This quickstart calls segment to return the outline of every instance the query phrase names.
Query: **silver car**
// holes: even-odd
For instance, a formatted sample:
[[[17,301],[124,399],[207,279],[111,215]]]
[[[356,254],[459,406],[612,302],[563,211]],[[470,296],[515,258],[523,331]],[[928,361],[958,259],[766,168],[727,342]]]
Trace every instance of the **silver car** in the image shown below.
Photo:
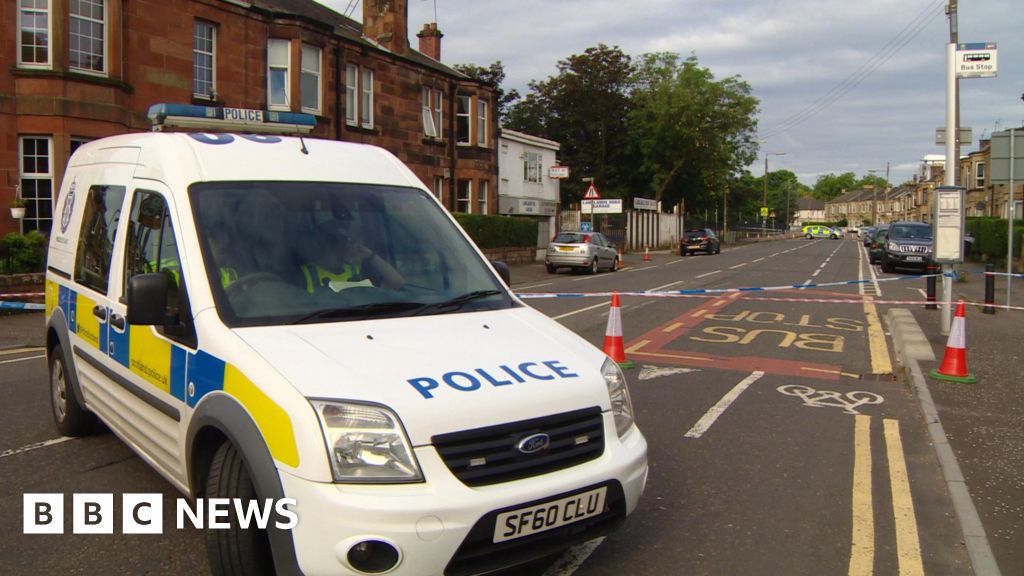
[[[545,257],[546,270],[550,273],[555,273],[559,267],[568,267],[592,274],[597,273],[599,269],[605,268],[611,271],[616,271],[618,262],[618,253],[615,245],[608,241],[604,234],[593,232],[578,232],[566,231],[558,233],[548,246]]]

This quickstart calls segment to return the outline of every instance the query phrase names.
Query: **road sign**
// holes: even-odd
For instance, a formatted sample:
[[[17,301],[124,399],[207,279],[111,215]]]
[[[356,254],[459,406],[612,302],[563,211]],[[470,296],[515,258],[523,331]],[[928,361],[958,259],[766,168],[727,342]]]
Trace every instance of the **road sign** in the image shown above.
[[[598,191],[592,182],[589,186],[582,198],[586,200],[591,200],[600,199],[601,197]]]
[[[652,199],[643,198],[637,197],[633,197],[633,205],[634,209],[641,210],[651,210],[649,211],[657,210],[657,201]]]
[[[767,207],[761,207],[760,210],[760,216],[763,217],[767,217],[769,213],[769,208]]]
[[[955,65],[956,77],[961,78],[984,78],[997,76],[997,43],[965,43],[957,45]]]
[[[600,199],[586,200],[582,200],[582,212],[585,214],[615,214],[622,213],[622,199]]]
[[[591,222],[587,222],[585,221],[580,223],[580,231],[583,232],[591,232],[592,230],[592,226]]]
[[[554,165],[549,167],[549,171],[548,176],[552,179],[564,179],[569,177],[569,166]]]
[[[959,143],[966,144],[973,142],[973,129],[970,127],[961,127],[959,130]],[[935,141],[936,145],[946,145],[946,127],[938,127],[936,130]]]

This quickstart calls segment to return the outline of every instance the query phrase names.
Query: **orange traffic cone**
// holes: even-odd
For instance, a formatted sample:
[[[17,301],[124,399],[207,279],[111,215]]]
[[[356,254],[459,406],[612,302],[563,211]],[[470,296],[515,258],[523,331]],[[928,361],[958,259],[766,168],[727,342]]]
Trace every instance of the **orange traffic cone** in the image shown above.
[[[965,302],[960,301],[957,305],[944,356],[940,368],[929,371],[932,378],[964,383],[976,383],[976,378],[967,371],[966,356],[966,335]]]
[[[647,262],[651,260],[650,254],[649,251],[649,245],[645,244],[645,252],[643,257],[643,261]]]
[[[619,270],[623,269],[625,266],[625,264],[621,254],[617,253],[616,256],[616,269]]]
[[[603,350],[605,354],[623,368],[630,368],[634,367],[634,363],[626,359],[624,351],[624,346],[620,305],[618,293],[613,293],[609,314]]]

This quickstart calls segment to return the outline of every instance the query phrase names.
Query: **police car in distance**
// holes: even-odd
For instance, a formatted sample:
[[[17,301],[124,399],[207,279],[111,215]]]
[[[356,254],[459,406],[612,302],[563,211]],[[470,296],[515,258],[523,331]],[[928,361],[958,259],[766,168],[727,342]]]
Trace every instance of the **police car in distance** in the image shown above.
[[[191,498],[294,501],[295,526],[244,529],[234,517],[228,530],[208,530],[209,557],[217,574],[477,574],[528,562],[611,531],[636,508],[647,480],[647,444],[635,421],[625,375],[601,350],[523,302],[508,289],[507,267],[489,262],[419,179],[393,155],[375,146],[268,134],[311,128],[311,116],[241,113],[183,105],[160,105],[150,110],[157,126],[187,125],[200,132],[126,134],[88,142],[72,155],[61,188],[47,262],[45,318],[53,416],[62,435],[77,436],[93,432],[100,420],[174,486]],[[217,133],[258,128],[263,134]]]
[[[806,239],[822,238],[838,239],[841,233],[834,229],[827,226],[817,225],[807,225],[802,227],[802,234]]]

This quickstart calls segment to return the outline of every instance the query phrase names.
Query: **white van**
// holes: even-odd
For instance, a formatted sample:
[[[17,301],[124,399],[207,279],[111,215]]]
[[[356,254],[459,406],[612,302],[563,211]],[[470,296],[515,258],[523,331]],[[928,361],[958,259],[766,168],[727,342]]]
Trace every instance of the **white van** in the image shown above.
[[[470,575],[516,565],[606,533],[634,510],[647,482],[646,441],[635,425],[624,374],[602,351],[518,299],[478,249],[414,174],[392,155],[377,147],[296,137],[156,132],[111,137],[85,144],[71,157],[57,203],[47,267],[46,314],[51,394],[56,425],[64,435],[83,435],[95,430],[97,417],[188,498],[272,499],[278,519],[265,529],[243,528],[233,516],[230,529],[207,529],[210,559],[222,573]]]

